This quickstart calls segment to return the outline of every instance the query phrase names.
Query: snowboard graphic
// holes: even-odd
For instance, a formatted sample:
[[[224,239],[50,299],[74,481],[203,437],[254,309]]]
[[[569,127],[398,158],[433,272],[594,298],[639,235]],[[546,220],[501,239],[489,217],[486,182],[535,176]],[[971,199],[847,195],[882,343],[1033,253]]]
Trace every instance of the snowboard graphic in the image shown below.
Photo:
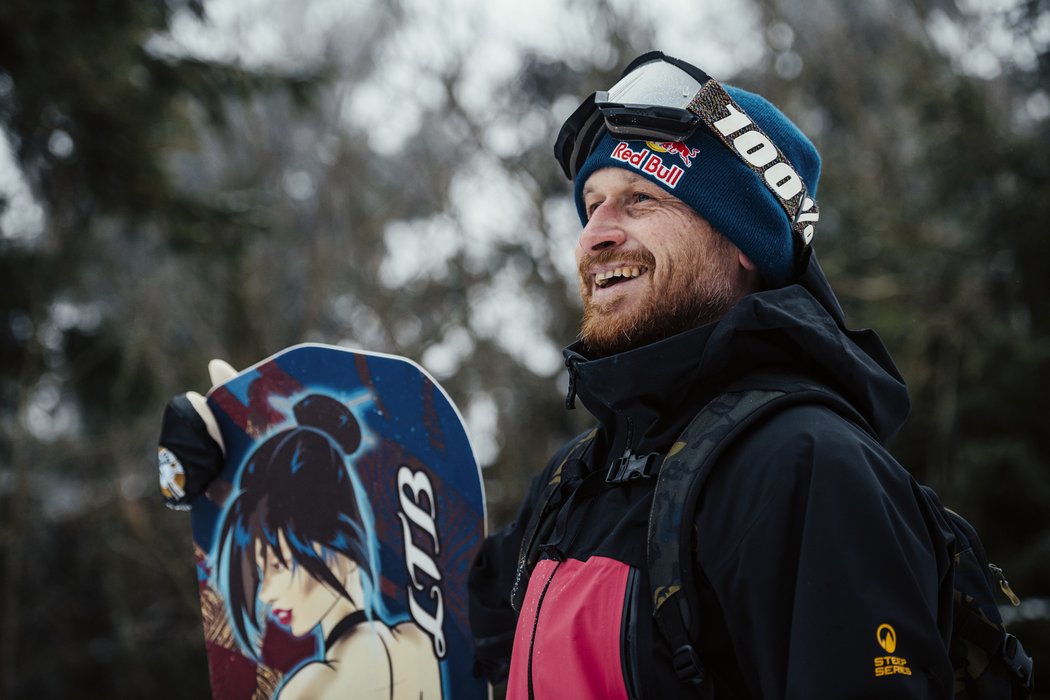
[[[192,505],[191,518],[212,693],[214,700],[315,698],[328,693],[357,698],[488,698],[488,686],[472,676],[473,659],[466,600],[467,571],[484,537],[485,507],[480,471],[457,409],[436,382],[415,363],[400,357],[308,344],[288,348],[213,389],[207,398],[224,438],[227,454],[224,472]]]

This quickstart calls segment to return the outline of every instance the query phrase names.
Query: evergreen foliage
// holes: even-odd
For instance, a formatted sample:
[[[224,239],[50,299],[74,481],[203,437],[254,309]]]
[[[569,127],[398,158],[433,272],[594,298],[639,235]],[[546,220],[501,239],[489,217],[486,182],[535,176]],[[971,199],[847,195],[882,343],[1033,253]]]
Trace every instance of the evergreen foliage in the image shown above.
[[[558,348],[575,337],[579,307],[569,259],[579,225],[550,147],[569,101],[614,79],[625,60],[660,43],[661,26],[620,3],[592,0],[573,4],[574,21],[585,15],[593,46],[525,52],[513,77],[480,108],[471,90],[479,67],[470,42],[421,47],[411,2],[349,3],[315,50],[271,64],[205,57],[168,41],[176,23],[207,22],[206,6],[193,0],[7,0],[0,4],[0,132],[42,216],[42,225],[14,224],[14,195],[0,196],[0,697],[204,697],[207,679],[186,517],[163,510],[155,490],[155,442],[162,408],[170,394],[206,387],[206,360],[221,356],[241,368],[298,341],[321,341],[408,355],[436,374],[471,421],[485,460],[492,528],[504,524],[547,455],[588,423],[583,411],[565,414]],[[715,76],[769,96],[802,126],[823,154],[817,251],[854,324],[878,328],[912,388],[913,416],[892,447],[898,458],[972,521],[1026,603],[1010,624],[1036,660],[1050,658],[1050,437],[1041,400],[1050,382],[1050,237],[1050,94],[1050,2],[1028,0],[995,12],[948,0],[863,4],[754,0],[760,48],[738,74]],[[1010,35],[1013,50],[987,57],[992,28]],[[283,16],[273,30],[291,36],[306,30]],[[354,115],[386,100],[371,122]]]

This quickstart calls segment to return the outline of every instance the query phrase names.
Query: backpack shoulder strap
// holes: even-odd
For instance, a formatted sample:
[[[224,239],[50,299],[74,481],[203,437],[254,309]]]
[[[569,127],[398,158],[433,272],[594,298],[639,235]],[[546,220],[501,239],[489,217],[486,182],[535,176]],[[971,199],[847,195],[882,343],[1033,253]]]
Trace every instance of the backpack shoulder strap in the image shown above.
[[[515,612],[520,610],[528,580],[532,570],[535,565],[538,552],[537,545],[544,541],[552,532],[554,524],[553,515],[567,488],[571,487],[578,479],[579,465],[592,443],[597,432],[597,427],[577,436],[560,450],[551,461],[553,467],[547,472],[548,480],[537,500],[523,534],[510,601]]]
[[[670,645],[675,671],[683,682],[699,686],[706,674],[689,630],[701,630],[700,607],[695,601],[694,590],[692,525],[694,512],[701,492],[719,457],[738,435],[774,413],[796,404],[823,404],[865,429],[867,425],[858,413],[838,395],[820,386],[807,384],[772,390],[752,389],[726,392],[715,398],[696,415],[669,451],[658,474],[648,528],[647,552],[651,598],[655,623]]]

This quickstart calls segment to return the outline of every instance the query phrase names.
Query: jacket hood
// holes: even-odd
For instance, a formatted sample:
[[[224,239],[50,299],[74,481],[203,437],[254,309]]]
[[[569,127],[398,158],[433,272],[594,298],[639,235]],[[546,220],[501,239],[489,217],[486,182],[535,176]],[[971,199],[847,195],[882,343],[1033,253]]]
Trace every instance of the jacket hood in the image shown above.
[[[840,393],[865,419],[883,442],[893,437],[904,422],[910,407],[906,385],[881,340],[872,329],[852,330],[846,327],[843,311],[814,255],[798,283],[746,296],[719,321],[634,350],[602,358],[589,359],[581,342],[572,344],[564,352],[570,375],[570,399],[574,392],[602,424],[611,424],[615,417],[629,411],[635,415],[634,425],[649,425],[651,439],[667,445],[685,425],[679,420],[668,422],[667,415],[685,413],[686,422],[709,400],[732,383],[753,377],[817,381]]]

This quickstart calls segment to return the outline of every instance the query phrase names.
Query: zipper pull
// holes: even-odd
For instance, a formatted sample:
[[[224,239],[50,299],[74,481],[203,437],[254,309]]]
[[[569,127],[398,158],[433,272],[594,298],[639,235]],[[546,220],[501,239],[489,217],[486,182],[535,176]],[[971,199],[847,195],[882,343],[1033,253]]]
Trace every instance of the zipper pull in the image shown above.
[[[996,566],[995,564],[989,563],[988,566],[998,583],[1001,590],[1015,607],[1019,606],[1021,602],[1019,598],[1011,588],[1007,580],[1001,567]]]
[[[569,381],[565,404],[567,410],[573,410],[577,407],[575,401],[576,395],[576,372],[574,360],[568,357],[565,362],[568,371]]]

